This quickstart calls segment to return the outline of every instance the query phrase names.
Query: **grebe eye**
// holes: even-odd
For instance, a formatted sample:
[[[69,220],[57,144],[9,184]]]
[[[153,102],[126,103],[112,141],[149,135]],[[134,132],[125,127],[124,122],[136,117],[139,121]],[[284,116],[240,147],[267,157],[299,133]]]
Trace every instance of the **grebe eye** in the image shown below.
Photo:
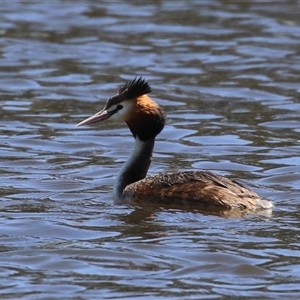
[[[116,108],[118,109],[116,110],[120,110],[124,107],[122,106],[124,105],[118,104]]]

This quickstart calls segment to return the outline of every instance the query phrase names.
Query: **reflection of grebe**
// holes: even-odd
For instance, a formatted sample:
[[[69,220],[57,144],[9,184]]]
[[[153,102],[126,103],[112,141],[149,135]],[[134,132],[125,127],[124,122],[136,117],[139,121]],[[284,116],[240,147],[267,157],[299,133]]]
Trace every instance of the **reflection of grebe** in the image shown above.
[[[261,208],[270,208],[273,206],[271,201],[263,199],[257,194],[236,181],[232,181],[222,176],[220,176],[208,171],[190,171],[170,173],[160,173],[145,178],[151,162],[151,158],[156,136],[162,131],[165,123],[165,117],[163,112],[159,105],[146,95],[151,92],[151,88],[143,78],[139,78],[126,83],[115,96],[111,97],[101,111],[79,123],[78,126],[85,125],[90,125],[110,118],[112,119],[125,121],[132,133],[135,139],[135,146],[131,155],[122,168],[116,180],[113,191],[115,200],[119,202],[148,202],[166,204],[185,204],[217,207],[225,209],[235,208],[255,210]]]

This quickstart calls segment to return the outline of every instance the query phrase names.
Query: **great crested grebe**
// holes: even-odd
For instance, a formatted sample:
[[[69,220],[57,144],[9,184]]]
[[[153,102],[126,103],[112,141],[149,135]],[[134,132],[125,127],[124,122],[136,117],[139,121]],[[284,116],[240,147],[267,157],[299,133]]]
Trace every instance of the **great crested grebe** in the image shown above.
[[[207,207],[214,207],[222,209],[235,209],[247,210],[268,209],[273,206],[272,202],[263,198],[240,183],[215,174],[209,171],[189,171],[170,173],[160,173],[146,177],[147,172],[150,164],[156,136],[161,132],[164,127],[165,121],[165,116],[160,106],[147,95],[151,90],[150,85],[141,77],[128,82],[120,88],[118,93],[109,99],[102,110],[79,123],[77,126],[86,125],[90,125],[110,118],[116,120],[121,120],[126,122],[135,139],[135,146],[133,151],[129,158],[121,169],[114,185],[113,193],[115,202],[146,202],[166,204],[180,204],[197,205]]]

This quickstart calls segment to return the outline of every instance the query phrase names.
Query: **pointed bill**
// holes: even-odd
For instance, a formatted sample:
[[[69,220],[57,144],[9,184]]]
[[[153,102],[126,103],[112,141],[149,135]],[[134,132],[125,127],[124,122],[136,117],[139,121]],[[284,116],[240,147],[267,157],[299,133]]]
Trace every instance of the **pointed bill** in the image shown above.
[[[104,109],[99,112],[93,115],[82,121],[75,126],[79,127],[77,126],[87,125],[91,125],[101,121],[103,121],[109,118],[113,113],[108,111],[105,109]]]

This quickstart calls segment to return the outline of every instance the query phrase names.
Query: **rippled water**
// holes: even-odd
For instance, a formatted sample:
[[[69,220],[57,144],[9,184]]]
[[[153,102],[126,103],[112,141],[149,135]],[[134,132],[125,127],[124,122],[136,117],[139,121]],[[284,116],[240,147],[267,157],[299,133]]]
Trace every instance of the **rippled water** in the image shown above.
[[[1,3],[0,26],[0,73],[1,183],[0,276],[1,298],[22,299],[216,299],[222,298],[297,299],[300,295],[299,224],[300,160],[299,156],[300,112],[299,96],[300,62],[300,1],[265,3],[258,1],[163,1],[140,1],[91,1],[5,1]],[[164,107],[168,117],[168,124],[158,139],[150,173],[179,169],[208,169],[233,178],[239,178],[276,204],[272,214],[239,216],[206,214],[201,211],[159,207],[143,207],[114,205],[112,199],[112,188],[117,172],[130,153],[134,141],[125,125],[109,122],[90,128],[76,128],[74,124],[100,109],[107,99],[127,80],[143,75],[153,87],[152,97]]]

